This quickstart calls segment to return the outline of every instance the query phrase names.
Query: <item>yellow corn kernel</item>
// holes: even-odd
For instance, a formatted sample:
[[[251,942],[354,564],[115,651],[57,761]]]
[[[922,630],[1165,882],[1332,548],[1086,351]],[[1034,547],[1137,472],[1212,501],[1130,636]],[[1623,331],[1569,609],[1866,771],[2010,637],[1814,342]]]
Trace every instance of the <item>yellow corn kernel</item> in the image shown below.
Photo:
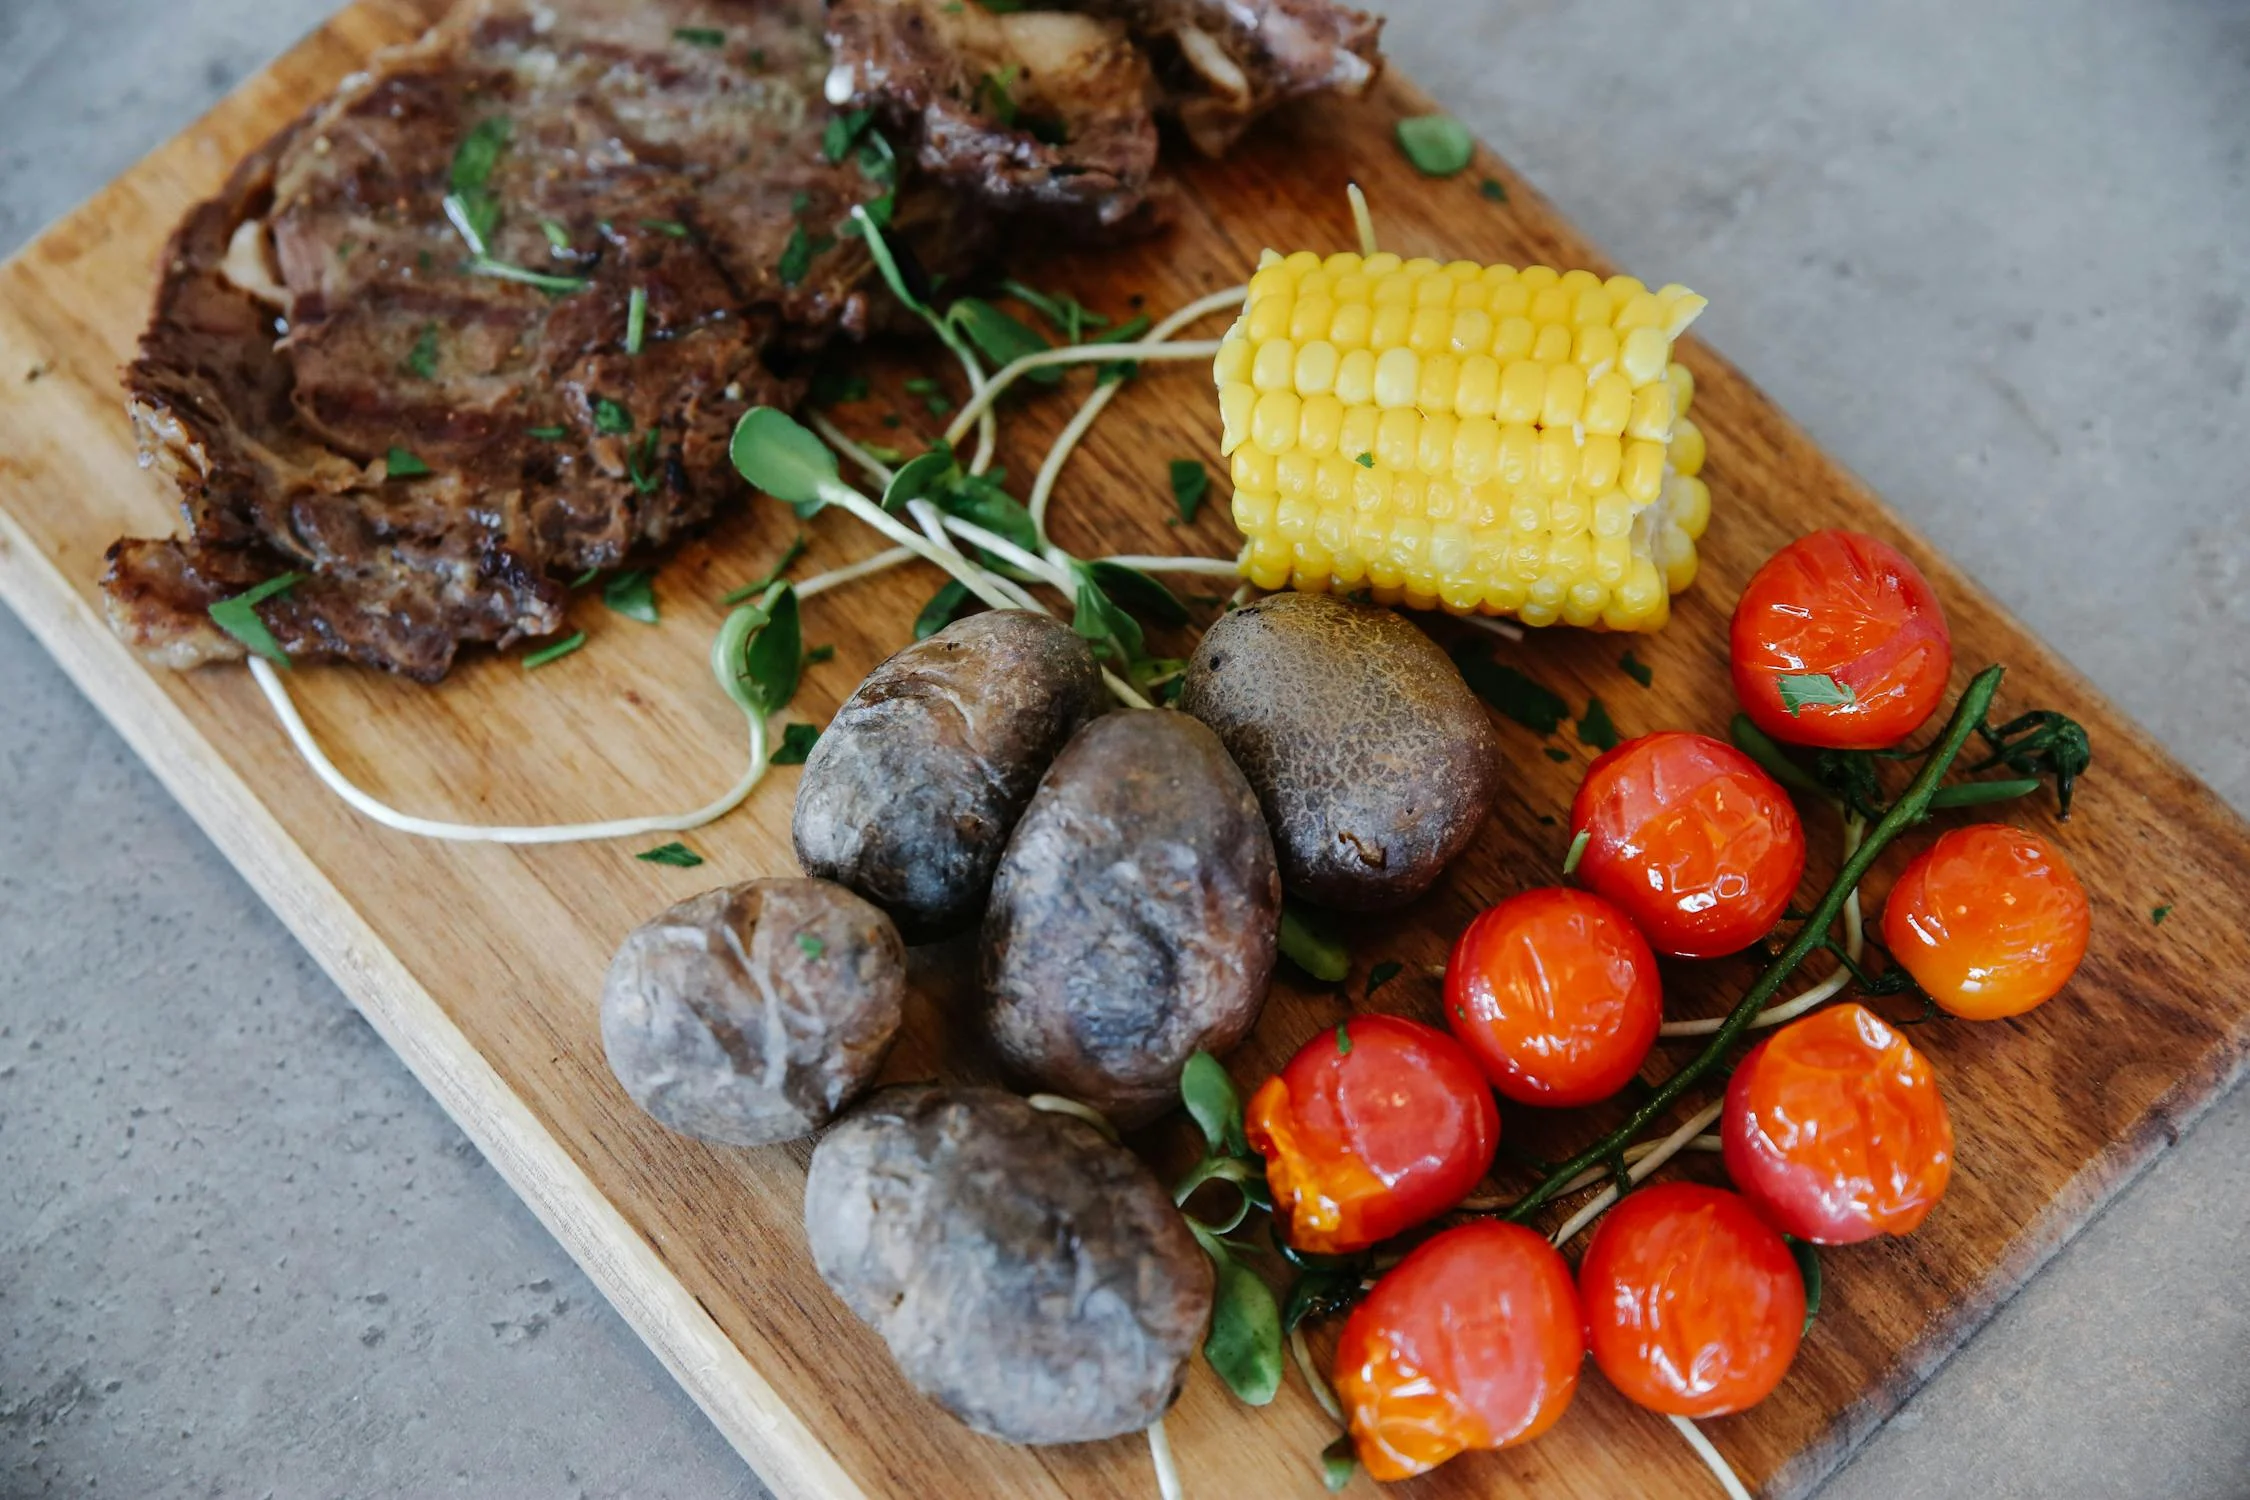
[[[1526,623],[1652,631],[1669,620],[1671,595],[1696,575],[1696,542],[1709,520],[1704,431],[1684,416],[1694,382],[1673,357],[1673,341],[1704,305],[1687,289],[1575,271],[1302,253],[1263,257],[1246,306],[1213,361],[1245,576],[1260,586],[1360,590],[1404,607],[1509,614]]]

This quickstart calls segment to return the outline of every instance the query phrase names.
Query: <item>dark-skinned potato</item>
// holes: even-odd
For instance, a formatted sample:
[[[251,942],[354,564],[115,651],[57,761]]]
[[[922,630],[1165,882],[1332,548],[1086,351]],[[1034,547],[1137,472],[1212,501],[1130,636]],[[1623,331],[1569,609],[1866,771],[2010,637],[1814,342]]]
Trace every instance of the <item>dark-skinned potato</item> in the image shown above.
[[[1215,1273],[1162,1186],[1138,1159],[1078,1118],[1044,1111],[997,1089],[918,1085],[883,1089],[823,1137],[811,1157],[804,1217],[815,1265],[836,1296],[882,1337],[910,1383],[972,1428],[1017,1444],[1052,1444],[1097,1440],[1145,1429],[1171,1406],[1211,1311]]]
[[[610,966],[602,1000],[601,1029],[609,1065],[630,1096],[650,1115],[673,1130],[726,1144],[756,1146],[802,1137],[826,1124],[873,1080],[901,1024],[906,986],[904,946],[887,915],[841,886],[809,879],[775,878],[714,890],[679,903],[630,933]]]
[[[1081,730],[1053,764],[1012,836],[994,882],[981,942],[987,1033],[1004,1063],[1023,1078],[1093,1106],[1126,1126],[1150,1120],[1176,1101],[1181,1069],[1198,1049],[1223,1054],[1257,1021],[1275,959],[1281,892],[1272,843],[1249,785],[1209,728],[1178,712],[1141,710],[1112,713]]]
[[[808,757],[795,803],[792,834],[799,863],[808,875],[846,885],[891,914],[908,942],[927,942],[968,929],[980,913],[1007,837],[1052,759],[1102,701],[1100,672],[1085,641],[1060,622],[1023,610],[972,615],[895,654],[875,669],[840,709]]]
[[[1224,616],[1205,634],[1185,674],[1178,708],[1211,726],[1255,789],[1273,836],[1285,884],[1292,893],[1319,904],[1350,910],[1380,910],[1402,905],[1425,891],[1472,837],[1490,811],[1497,786],[1500,746],[1487,714],[1451,660],[1417,628],[1389,609],[1354,604],[1327,594],[1279,593]]]

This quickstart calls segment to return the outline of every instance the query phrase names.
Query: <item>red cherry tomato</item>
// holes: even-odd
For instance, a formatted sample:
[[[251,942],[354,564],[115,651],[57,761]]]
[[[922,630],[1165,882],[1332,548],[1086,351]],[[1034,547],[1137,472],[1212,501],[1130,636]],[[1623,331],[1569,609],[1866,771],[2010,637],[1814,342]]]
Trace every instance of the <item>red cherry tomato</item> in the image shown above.
[[[2086,893],[2057,848],[2035,834],[2003,825],[1983,824],[1947,832],[1910,864],[1888,896],[1883,919],[1884,940],[1900,963],[1942,1008],[1965,1019],[1986,1020],[2022,1014],[2052,998],[2072,976],[2087,950],[2091,915]]]
[[[1803,873],[1806,843],[1798,816],[1785,791],[1746,755],[1721,741],[1688,732],[1662,732],[1627,741],[1601,756],[1591,765],[1571,807],[1571,833],[1590,835],[1575,873],[1580,883],[1624,909],[1658,952],[1674,957],[1709,958],[1736,952],[1767,935],[1785,908]]]
[[[1375,1480],[1394,1481],[1425,1472],[1463,1451],[1502,1448],[1530,1440],[1550,1428],[1570,1403],[1584,1355],[1581,1313],[1567,1265],[1542,1236],[1519,1225],[1483,1220],[1443,1232],[1421,1245],[1381,1279],[1345,1322],[1333,1376],[1361,1461]]]
[[[1613,1095],[1635,1074],[1659,1031],[1662,997],[1656,958],[1636,928],[1615,906],[1590,892],[1551,887],[1524,893],[1487,910],[1466,928],[1452,951],[1446,974],[1446,1007],[1451,1028],[1474,1055],[1495,1089],[1510,1099],[1530,1105],[1577,1106]]]
[[[1902,1235],[1920,1225],[1945,1191],[1952,1165],[1953,1131],[1930,1066],[1895,1029],[1859,1004],[1845,1004],[1791,1023],[1750,1052],[1732,1075],[1722,1112],[1722,1145],[1729,1176],[1769,1223],[1788,1235],[1822,1244],[1850,1244],[1884,1233]]]
[[[1474,1061],[1458,1042],[1435,1028],[1398,1017],[1368,1014],[1318,1034],[1252,1096],[1246,1111],[1247,1140],[1267,1159],[1267,1179],[1278,1216],[1286,1216],[1291,1244],[1318,1253],[1343,1253],[1371,1246],[1451,1208],[1471,1192],[1492,1165],[1500,1130],[1496,1104]]]
[[[1934,588],[1901,552],[1876,537],[1827,529],[1802,537],[1770,558],[1746,585],[1732,620],[1730,657],[1736,694],[1754,724],[1775,739],[1811,746],[1848,749],[1882,748],[1903,740],[1928,718],[1943,697],[1953,660],[1949,631]],[[1847,703],[1801,703],[1794,713],[1784,705],[1784,677],[1823,675],[1850,692]]]
[[[1784,1377],[1798,1349],[1807,1305],[1803,1280],[1790,1249],[1739,1195],[1712,1187],[1676,1182],[1631,1192],[1601,1220],[1578,1271],[1590,1353],[1612,1385],[1637,1404],[1664,1413],[1701,1419],[1739,1412],[1766,1398]]]

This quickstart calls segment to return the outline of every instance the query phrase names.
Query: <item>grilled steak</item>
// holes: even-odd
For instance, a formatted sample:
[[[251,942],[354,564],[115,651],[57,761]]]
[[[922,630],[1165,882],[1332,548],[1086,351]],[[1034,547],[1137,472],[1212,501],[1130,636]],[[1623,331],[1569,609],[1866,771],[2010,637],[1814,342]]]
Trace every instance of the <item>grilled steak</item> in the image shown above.
[[[1080,9],[1123,22],[1147,46],[1156,63],[1166,106],[1199,150],[1211,156],[1222,155],[1259,115],[1288,100],[1319,92],[1359,93],[1372,83],[1380,68],[1381,19],[1329,0],[1079,0]]]
[[[1142,203],[1155,159],[1156,74],[1128,39],[1128,22],[1176,37],[1194,0],[1100,0],[1080,10],[1004,16],[906,0],[672,0],[474,0],[414,45],[393,51],[241,165],[220,195],[191,214],[168,248],[153,319],[125,381],[144,456],[181,485],[185,535],[115,543],[102,583],[112,627],[151,662],[182,668],[244,654],[207,608],[281,574],[296,580],[259,612],[290,657],[348,659],[436,681],[464,642],[506,643],[559,630],[569,581],[699,526],[741,486],[726,457],[733,426],[750,405],[794,403],[793,358],[876,319],[865,244],[843,232],[855,203],[890,211],[890,230],[930,269],[967,270],[989,238],[991,211],[1037,208],[1113,224]],[[1352,49],[1363,19],[1320,0],[1210,0],[1244,57],[1271,46],[1270,14]],[[913,124],[915,159],[894,163],[880,139],[839,132],[828,104],[864,99]],[[1257,105],[1313,83],[1320,64],[1274,70],[1244,96]]]

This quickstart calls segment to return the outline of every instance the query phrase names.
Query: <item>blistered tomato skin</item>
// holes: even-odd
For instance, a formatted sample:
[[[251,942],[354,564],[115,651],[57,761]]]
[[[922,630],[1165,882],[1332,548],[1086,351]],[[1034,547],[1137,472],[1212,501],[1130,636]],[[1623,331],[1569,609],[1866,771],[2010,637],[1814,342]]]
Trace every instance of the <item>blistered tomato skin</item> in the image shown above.
[[[1422,1244],[1381,1279],[1345,1322],[1333,1375],[1362,1464],[1377,1481],[1395,1481],[1425,1472],[1464,1451],[1504,1448],[1536,1438],[1559,1419],[1574,1394],[1585,1351],[1581,1310],[1567,1265],[1542,1236],[1519,1225],[1483,1220],[1443,1232]]]
[[[1784,1377],[1799,1346],[1807,1303],[1803,1282],[1791,1250],[1741,1196],[1716,1188],[1681,1182],[1645,1188],[1628,1195],[1600,1221],[1578,1271],[1590,1353],[1611,1384],[1635,1403],[1662,1413],[1702,1419],[1742,1411],[1767,1397]]]
[[[1737,1187],[1774,1229],[1826,1246],[1855,1243],[1883,1234],[1904,1235],[1920,1225],[1941,1197],[1951,1176],[1953,1131],[1931,1067],[1898,1031],[1862,1006],[1847,1003],[1791,1023],[1747,1054],[1730,1081],[1723,1107],[1721,1133],[1725,1167]]]
[[[1369,1014],[1317,1034],[1249,1100],[1245,1120],[1248,1142],[1266,1158],[1268,1186],[1291,1243],[1301,1250],[1336,1254],[1366,1248],[1450,1209],[1473,1190],[1491,1166],[1501,1132],[1497,1109],[1486,1081],[1468,1051],[1443,1031],[1398,1017]]]
[[[2086,893],[2058,849],[2034,833],[1987,823],[1948,832],[1909,865],[1886,900],[1883,923],[1884,942],[1920,986],[1948,1012],[1973,1021],[2020,1015],[2051,999],[2066,984],[2085,955],[2090,932],[2090,908]]]
[[[1801,538],[1778,552],[1753,576],[1738,602],[1731,626],[1730,663],[1737,696],[1756,726],[1777,740],[1822,748],[1875,749],[1897,744],[1928,719],[1943,698],[1953,661],[1950,634],[1939,599],[1928,581],[1902,553],[1879,538],[1842,530],[1824,530]],[[1850,691],[1850,703],[1801,703],[1794,714],[1783,705],[1782,677],[1823,674]]]
[[[1589,768],[1571,808],[1571,833],[1590,836],[1575,872],[1578,882],[1623,909],[1659,953],[1682,958],[1713,958],[1739,951],[1766,936],[1783,912],[1803,873],[1807,849],[1801,822],[1786,792],[1745,754],[1724,742],[1688,732],[1662,732],[1627,741],[1601,756]]]
[[[1635,1075],[1657,1034],[1661,1019],[1661,984],[1655,956],[1632,922],[1613,904],[1590,892],[1563,888],[1530,890],[1487,910],[1469,925],[1454,947],[1445,975],[1448,1023],[1502,1096],[1530,1105],[1567,1108],[1611,1097]]]

